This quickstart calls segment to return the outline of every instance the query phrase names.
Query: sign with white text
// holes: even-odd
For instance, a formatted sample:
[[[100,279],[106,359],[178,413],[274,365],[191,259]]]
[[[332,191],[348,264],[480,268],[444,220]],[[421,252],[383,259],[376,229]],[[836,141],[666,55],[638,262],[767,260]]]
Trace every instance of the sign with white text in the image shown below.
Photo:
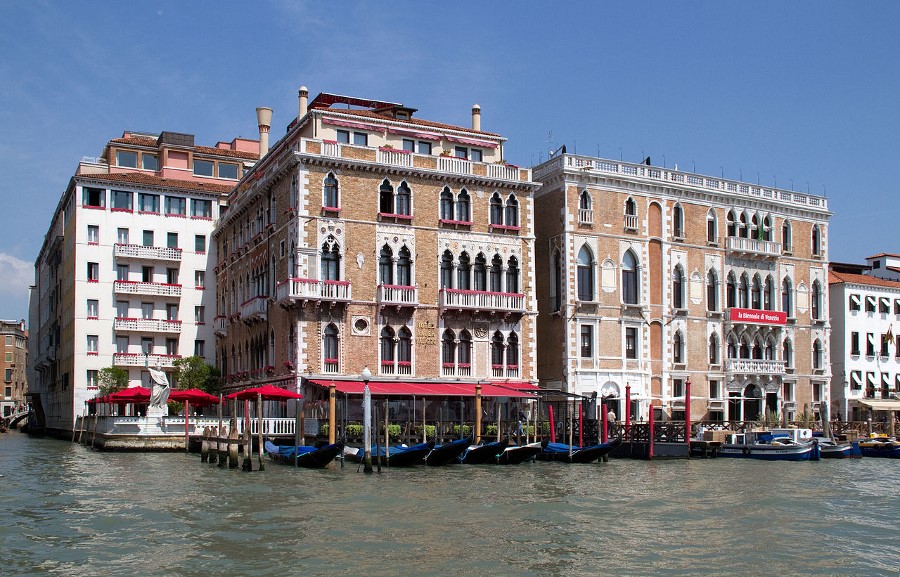
[[[735,308],[730,308],[730,321],[735,322],[762,324],[781,325],[785,325],[787,317],[786,312],[753,309]]]

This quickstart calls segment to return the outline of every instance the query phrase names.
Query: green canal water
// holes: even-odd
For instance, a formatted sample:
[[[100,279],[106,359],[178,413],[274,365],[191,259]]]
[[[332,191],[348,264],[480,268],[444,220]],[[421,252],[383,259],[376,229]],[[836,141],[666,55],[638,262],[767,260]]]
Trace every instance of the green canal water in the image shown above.
[[[656,462],[622,460],[586,465],[535,463],[514,467],[464,466],[386,470],[366,476],[349,463],[319,471],[268,465],[265,472],[247,473],[201,464],[198,455],[103,453],[62,441],[31,438],[13,431],[0,439],[0,575],[100,576],[363,575],[383,576],[764,575],[899,575],[900,563],[900,461],[872,459],[810,463],[771,463],[726,459]]]

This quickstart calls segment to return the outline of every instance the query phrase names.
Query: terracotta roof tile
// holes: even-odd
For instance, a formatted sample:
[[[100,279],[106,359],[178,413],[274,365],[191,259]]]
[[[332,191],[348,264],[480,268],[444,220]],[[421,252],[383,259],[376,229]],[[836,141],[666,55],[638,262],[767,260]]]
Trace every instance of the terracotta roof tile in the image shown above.
[[[900,258],[900,254],[883,252],[865,258],[868,260],[869,259],[884,257],[893,257]]]
[[[844,283],[883,287],[896,289],[900,290],[900,281],[895,281],[877,278],[867,275],[844,273],[840,273],[832,271],[829,274],[829,284],[840,284]]]
[[[499,134],[474,130],[470,127],[464,127],[435,122],[413,118],[409,119],[397,119],[380,114],[373,111],[353,109],[318,109],[343,114],[348,114],[376,119],[393,121],[421,126],[425,126],[440,129],[461,131],[495,137],[502,137]]]
[[[254,160],[254,161],[258,159],[258,154],[250,152],[246,152],[202,146],[194,146],[195,153],[196,152],[208,155],[221,156]]]
[[[145,137],[129,136],[131,137],[123,137],[110,140],[110,143],[128,144],[138,146],[157,147],[157,138]]]
[[[121,182],[145,185],[156,186],[174,189],[194,190],[226,194],[231,191],[233,187],[228,185],[198,181],[187,181],[160,177],[143,173],[136,173],[83,174],[75,177],[81,179],[85,179],[115,182]]]

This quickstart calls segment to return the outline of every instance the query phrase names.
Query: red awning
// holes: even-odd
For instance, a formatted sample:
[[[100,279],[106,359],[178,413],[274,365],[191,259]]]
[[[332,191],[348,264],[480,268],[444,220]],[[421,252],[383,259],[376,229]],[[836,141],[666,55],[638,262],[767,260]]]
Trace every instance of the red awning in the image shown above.
[[[429,382],[418,383],[387,381],[371,381],[368,383],[371,394],[375,396],[412,396],[423,397],[432,396],[475,397],[475,383],[451,383]],[[334,381],[322,379],[311,379],[307,382],[326,388],[333,384],[338,392],[350,395],[362,395],[365,384],[363,381]],[[532,395],[512,387],[507,388],[504,384],[482,384],[482,397],[501,397],[536,398]]]
[[[349,128],[377,131],[383,131],[384,127],[378,125],[334,119],[330,118],[322,118],[322,123]]]
[[[426,140],[438,141],[442,138],[440,135],[426,132],[394,128],[389,128],[388,133],[404,136],[408,136]]]
[[[446,136],[446,139],[453,142],[486,148],[495,148],[499,145],[493,142],[468,138],[459,137],[451,136]]]

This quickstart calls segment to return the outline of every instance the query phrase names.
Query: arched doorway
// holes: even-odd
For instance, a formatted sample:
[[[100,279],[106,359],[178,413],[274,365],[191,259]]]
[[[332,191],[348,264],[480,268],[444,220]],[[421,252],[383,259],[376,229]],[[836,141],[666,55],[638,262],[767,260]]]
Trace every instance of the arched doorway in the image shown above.
[[[762,408],[762,390],[755,384],[750,384],[744,389],[743,396],[743,421],[754,421],[759,418]]]
[[[600,395],[602,402],[602,406],[600,410],[607,412],[611,409],[615,414],[617,420],[620,420],[621,410],[620,410],[622,398],[618,384],[612,381],[608,381],[600,387]]]

